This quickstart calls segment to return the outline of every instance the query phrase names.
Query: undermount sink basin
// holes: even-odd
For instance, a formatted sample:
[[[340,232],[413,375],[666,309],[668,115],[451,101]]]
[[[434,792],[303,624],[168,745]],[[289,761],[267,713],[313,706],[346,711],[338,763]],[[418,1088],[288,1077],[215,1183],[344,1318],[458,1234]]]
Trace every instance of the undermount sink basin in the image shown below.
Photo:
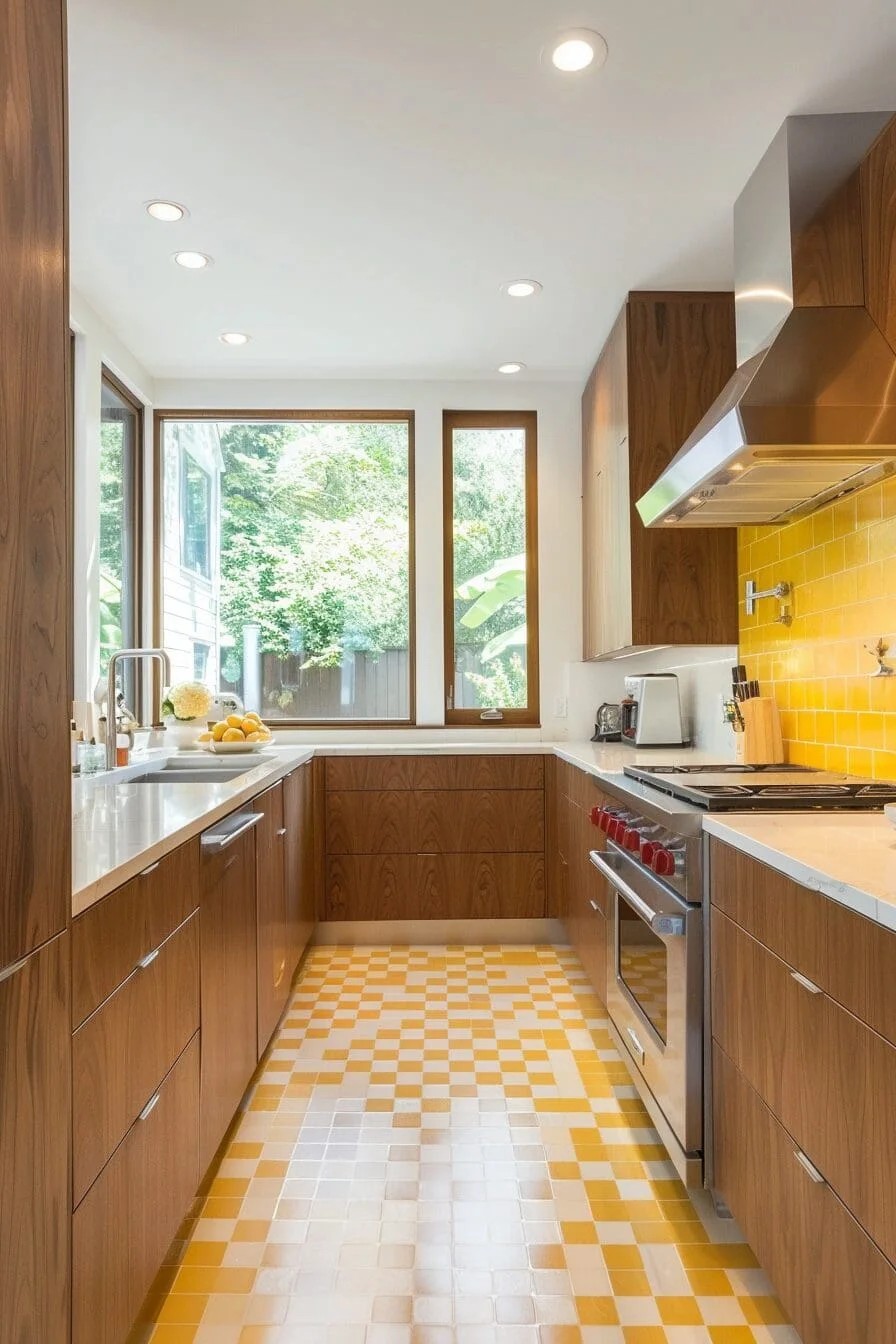
[[[212,783],[226,782],[238,778],[248,772],[253,767],[246,767],[241,769],[199,768],[177,769],[166,767],[161,769],[150,771],[135,778],[132,782],[137,784]]]

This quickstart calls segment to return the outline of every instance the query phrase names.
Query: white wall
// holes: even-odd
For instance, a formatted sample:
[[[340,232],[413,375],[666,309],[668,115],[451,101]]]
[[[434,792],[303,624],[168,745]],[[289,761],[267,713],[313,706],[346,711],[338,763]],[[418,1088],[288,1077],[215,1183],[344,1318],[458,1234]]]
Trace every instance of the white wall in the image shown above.
[[[148,520],[152,518],[152,406],[155,396],[154,380],[78,292],[72,290],[70,310],[71,329],[75,335],[74,530],[74,695],[77,700],[91,700],[99,673],[99,469],[101,409],[101,377],[104,364],[148,409],[144,417],[144,497]],[[144,621],[143,638],[146,643],[151,634],[151,563],[152,525],[145,529],[143,612]]]
[[[420,726],[440,726],[444,720],[442,531],[442,410],[533,409],[538,412],[538,447],[540,658],[542,736],[551,739],[567,735],[565,703],[569,696],[570,667],[581,655],[581,472],[580,386],[574,384],[514,383],[508,379],[501,382],[279,381],[248,380],[158,381],[155,404],[165,409],[311,409],[413,410],[415,414],[416,572],[417,592],[417,713]],[[494,735],[506,739],[511,730],[495,729]],[[357,729],[345,734],[357,738]],[[534,735],[520,730],[519,737]]]

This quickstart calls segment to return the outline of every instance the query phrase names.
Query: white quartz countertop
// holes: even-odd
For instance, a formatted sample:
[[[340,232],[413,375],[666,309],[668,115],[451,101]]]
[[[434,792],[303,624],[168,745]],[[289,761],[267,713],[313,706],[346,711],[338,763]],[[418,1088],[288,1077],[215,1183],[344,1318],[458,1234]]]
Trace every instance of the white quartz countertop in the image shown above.
[[[556,743],[533,740],[496,741],[492,739],[473,742],[452,739],[436,742],[410,740],[406,743],[360,742],[301,743],[264,748],[265,760],[234,780],[205,783],[137,783],[135,777],[163,761],[167,753],[147,753],[129,767],[73,781],[73,915],[77,915],[166,854],[232,812],[315,755],[371,755],[426,754],[436,755],[557,754],[633,799],[641,795],[644,786],[623,777],[624,764],[685,761],[696,763],[703,759],[700,753],[681,748],[642,753],[620,744],[595,744],[587,741]]]
[[[882,813],[824,813],[804,814],[786,813],[727,816],[707,815],[704,819],[705,831],[800,883],[891,929],[896,930],[896,830]]]

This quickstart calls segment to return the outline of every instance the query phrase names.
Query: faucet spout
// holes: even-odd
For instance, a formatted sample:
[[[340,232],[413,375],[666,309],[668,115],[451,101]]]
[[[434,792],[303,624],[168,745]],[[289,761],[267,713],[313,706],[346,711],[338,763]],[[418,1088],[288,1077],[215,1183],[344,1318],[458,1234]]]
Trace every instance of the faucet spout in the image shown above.
[[[109,661],[108,670],[106,757],[107,768],[112,769],[116,765],[117,725],[117,668],[119,663],[126,660],[138,660],[147,659],[159,662],[163,674],[155,707],[153,726],[159,726],[162,718],[161,705],[165,686],[171,683],[171,662],[167,651],[162,648],[134,648],[119,650],[112,654]]]

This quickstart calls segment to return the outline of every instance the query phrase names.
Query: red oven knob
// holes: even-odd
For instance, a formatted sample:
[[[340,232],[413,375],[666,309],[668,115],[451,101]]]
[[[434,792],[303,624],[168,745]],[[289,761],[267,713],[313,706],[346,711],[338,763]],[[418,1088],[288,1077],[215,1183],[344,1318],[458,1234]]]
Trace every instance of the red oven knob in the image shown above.
[[[595,806],[590,811],[590,823],[596,827],[601,827],[601,819],[605,809],[599,806]]]
[[[672,852],[664,846],[656,845],[650,861],[651,868],[658,876],[675,876],[675,858]]]
[[[640,856],[643,863],[648,866],[652,866],[653,860],[657,851],[660,847],[657,841],[653,840],[645,840],[641,846]]]
[[[627,827],[624,832],[621,840],[621,844],[624,849],[637,854],[641,851],[642,839],[638,830],[634,827]]]
[[[605,833],[609,833],[610,824],[614,818],[612,813],[605,807],[599,809],[597,824],[600,830]]]

